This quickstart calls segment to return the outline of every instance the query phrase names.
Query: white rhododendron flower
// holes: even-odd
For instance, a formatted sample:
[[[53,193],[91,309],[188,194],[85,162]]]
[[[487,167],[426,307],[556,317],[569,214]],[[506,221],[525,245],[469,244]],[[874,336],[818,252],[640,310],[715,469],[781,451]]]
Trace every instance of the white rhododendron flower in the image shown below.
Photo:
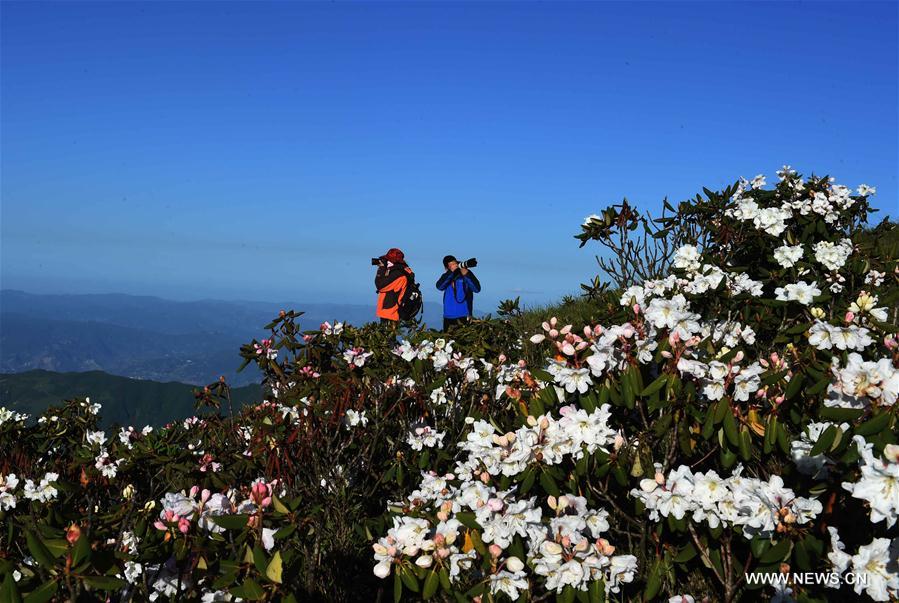
[[[788,284],[783,287],[779,287],[775,289],[776,299],[782,301],[795,301],[807,306],[811,304],[814,298],[821,295],[822,291],[817,286],[817,282],[807,283],[804,280],[794,284]]]
[[[788,245],[784,245],[774,250],[774,258],[782,267],[787,268],[793,267],[801,258],[803,254],[803,250],[801,245],[790,246]]]
[[[843,482],[842,487],[851,493],[854,498],[867,501],[870,506],[870,516],[872,523],[886,522],[887,527],[892,527],[896,523],[899,512],[899,446],[889,445],[885,451],[884,458],[877,458],[872,454],[871,446],[860,436],[854,436],[854,440],[861,456],[861,479],[855,483]]]
[[[815,244],[813,248],[815,259],[830,270],[835,271],[841,269],[852,252],[852,242],[848,239],[844,239],[836,244],[829,241],[822,241]]]
[[[53,485],[59,477],[58,473],[48,472],[40,480],[36,485],[31,479],[26,479],[23,490],[23,494],[26,499],[43,503],[49,502],[57,497],[58,491],[54,485]]]
[[[443,448],[443,439],[446,433],[438,432],[426,425],[416,424],[412,428],[407,437],[407,443],[411,446],[413,450],[421,450],[424,448]]]

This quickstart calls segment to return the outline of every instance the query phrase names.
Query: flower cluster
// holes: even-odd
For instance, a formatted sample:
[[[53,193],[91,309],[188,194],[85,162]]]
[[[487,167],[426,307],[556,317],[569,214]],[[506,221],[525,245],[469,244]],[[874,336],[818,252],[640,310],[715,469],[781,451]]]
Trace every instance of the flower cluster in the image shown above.
[[[428,426],[423,424],[416,424],[412,426],[407,439],[407,443],[415,450],[419,451],[425,448],[442,448],[445,433],[439,432]]]
[[[865,409],[873,405],[890,406],[895,404],[899,395],[899,371],[888,358],[882,358],[876,361],[865,361],[860,354],[852,352],[848,355],[846,365],[842,367],[839,357],[834,356],[831,369],[834,380],[828,387],[828,395],[824,402],[825,406],[845,408]]]
[[[343,357],[348,365],[360,368],[364,366],[367,359],[374,354],[371,352],[366,352],[364,348],[360,347],[354,347],[349,349],[348,349],[343,353]]]
[[[859,436],[853,438],[861,457],[861,478],[857,483],[843,482],[843,487],[855,498],[867,501],[870,506],[870,516],[872,524],[885,521],[889,528],[896,524],[899,511],[899,445],[887,445],[882,459],[876,458],[872,451],[872,445]]]
[[[781,477],[773,474],[767,481],[742,476],[742,466],[737,466],[731,476],[723,478],[714,471],[693,473],[688,466],[682,465],[665,476],[658,466],[655,478],[641,480],[639,489],[633,489],[630,493],[644,504],[652,521],[659,521],[661,517],[672,517],[680,521],[689,512],[695,522],[706,521],[712,529],[720,525],[741,527],[745,538],[750,539],[757,535],[767,538],[811,521],[823,510],[820,501],[797,496],[790,488],[786,488]]]
[[[479,475],[483,472],[493,476],[501,475],[514,476],[522,472],[532,463],[537,462],[549,465],[559,464],[567,455],[577,460],[598,450],[604,450],[615,441],[616,432],[607,424],[611,414],[609,405],[603,405],[590,413],[571,405],[559,409],[561,418],[557,419],[548,414],[538,417],[528,416],[526,425],[501,435],[492,424],[482,420],[475,421],[466,439],[458,444],[459,450],[467,452],[469,457],[457,464],[456,473],[463,475]]]
[[[831,551],[827,556],[833,567],[834,571],[841,575],[849,570],[857,576],[864,576],[866,580],[857,580],[852,587],[857,595],[863,592],[874,601],[883,602],[896,600],[899,596],[899,539],[875,538],[869,544],[860,546],[856,554],[851,556],[845,550],[845,544],[841,541],[837,528],[830,526],[828,529],[831,541]]]

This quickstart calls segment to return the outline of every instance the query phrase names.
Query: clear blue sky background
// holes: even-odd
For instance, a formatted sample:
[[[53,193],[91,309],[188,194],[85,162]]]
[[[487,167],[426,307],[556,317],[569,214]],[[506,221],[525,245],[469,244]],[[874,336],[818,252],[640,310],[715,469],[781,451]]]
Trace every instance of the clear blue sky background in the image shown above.
[[[573,239],[584,216],[626,196],[644,208],[657,208],[664,195],[676,200],[762,172],[770,177],[785,162],[804,172],[829,173],[853,188],[862,182],[877,186],[876,206],[897,216],[897,3],[491,3],[382,4],[2,2],[2,287],[41,292],[129,292],[183,299],[210,297],[272,300],[372,302],[371,258],[394,246],[403,247],[431,297],[444,253],[481,258],[481,311],[519,293],[527,303],[545,302],[574,291],[596,272],[593,253]]]

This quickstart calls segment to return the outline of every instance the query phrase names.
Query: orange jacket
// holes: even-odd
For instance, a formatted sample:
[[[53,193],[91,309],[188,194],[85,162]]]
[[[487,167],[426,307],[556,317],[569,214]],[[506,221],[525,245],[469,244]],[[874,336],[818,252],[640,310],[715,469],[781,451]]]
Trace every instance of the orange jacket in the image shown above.
[[[405,266],[395,266],[384,273],[379,269],[375,282],[378,289],[377,316],[383,318],[395,321],[399,321],[399,304],[406,292],[408,281],[408,275],[405,271]]]

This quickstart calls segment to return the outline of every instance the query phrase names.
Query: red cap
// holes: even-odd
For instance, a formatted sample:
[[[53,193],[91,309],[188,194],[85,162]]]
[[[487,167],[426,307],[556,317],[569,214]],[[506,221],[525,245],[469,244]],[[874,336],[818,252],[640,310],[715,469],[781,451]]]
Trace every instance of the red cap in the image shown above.
[[[393,263],[400,263],[404,261],[404,256],[403,252],[399,249],[395,248],[391,248],[387,253],[385,257],[389,261]]]

